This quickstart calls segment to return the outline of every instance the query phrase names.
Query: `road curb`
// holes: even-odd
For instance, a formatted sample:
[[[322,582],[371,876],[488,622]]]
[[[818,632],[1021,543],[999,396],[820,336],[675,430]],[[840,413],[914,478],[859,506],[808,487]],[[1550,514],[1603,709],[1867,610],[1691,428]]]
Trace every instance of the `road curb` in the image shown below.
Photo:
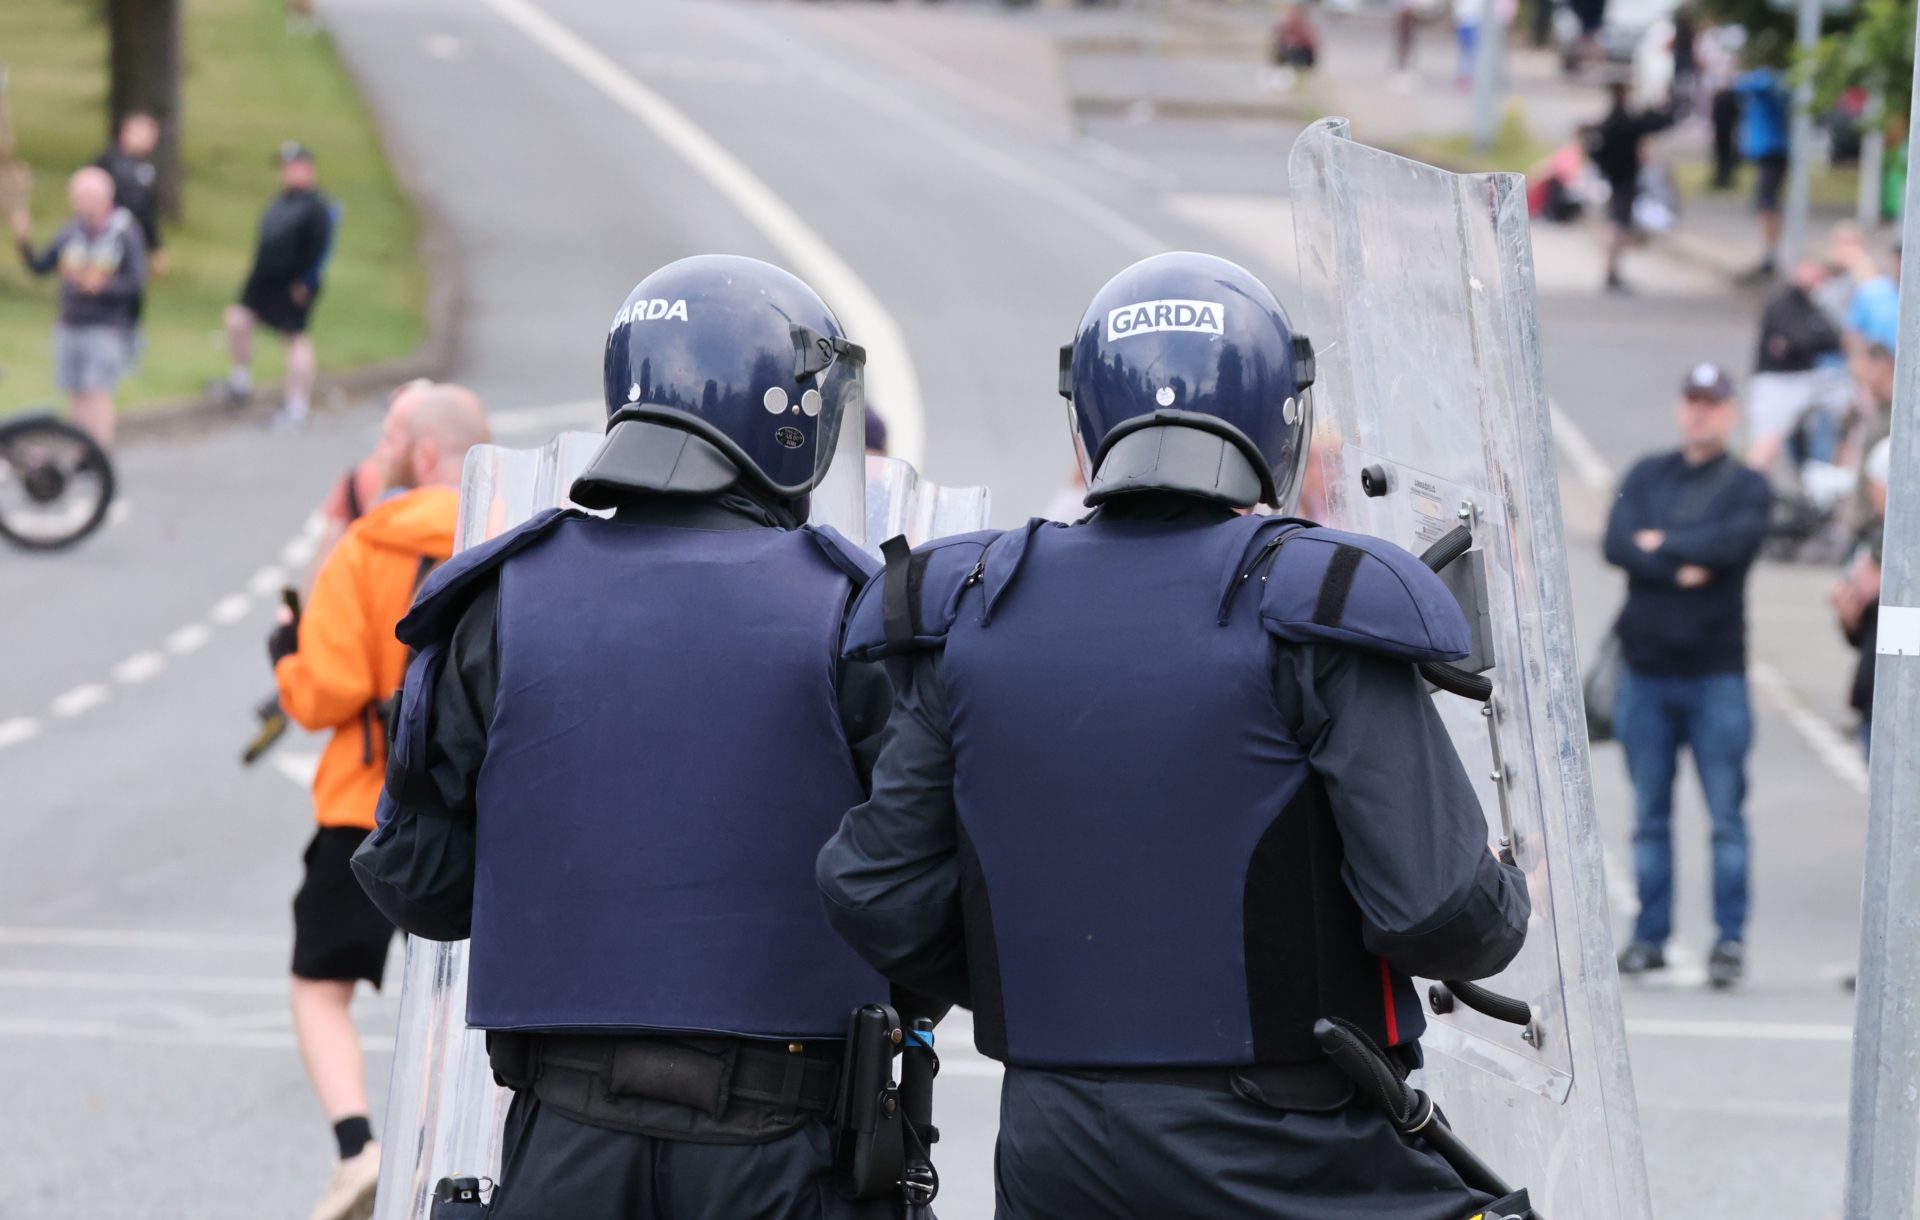
[[[399,357],[320,376],[315,387],[314,410],[327,410],[330,399],[363,397],[419,377],[443,377],[454,365],[459,351],[466,290],[464,268],[452,229],[413,169],[395,155],[382,114],[349,63],[340,57],[363,103],[371,111],[381,152],[421,225],[417,246],[426,283],[422,312],[426,335],[413,351]],[[280,398],[281,381],[255,387],[250,403],[238,408],[199,396],[167,400],[122,417],[116,425],[120,439],[128,441],[171,439],[240,424],[260,424],[270,416]]]

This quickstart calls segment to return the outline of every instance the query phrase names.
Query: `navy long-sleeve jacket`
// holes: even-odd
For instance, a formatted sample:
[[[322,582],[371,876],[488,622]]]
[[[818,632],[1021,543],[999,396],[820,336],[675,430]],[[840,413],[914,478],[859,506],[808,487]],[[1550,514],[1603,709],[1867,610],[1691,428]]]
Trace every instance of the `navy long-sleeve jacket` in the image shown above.
[[[1625,664],[1638,672],[1665,676],[1695,676],[1742,671],[1745,666],[1745,587],[1748,574],[1767,534],[1772,496],[1765,478],[1727,454],[1695,466],[1675,451],[1649,457],[1634,465],[1622,483],[1609,519],[1604,544],[1605,559],[1628,574],[1628,595],[1616,627]],[[1707,568],[1712,578],[1700,587],[1682,588],[1677,582],[1678,571],[1687,564]],[[1640,549],[1633,539],[1642,530],[1663,530],[1665,539],[1653,552]]]

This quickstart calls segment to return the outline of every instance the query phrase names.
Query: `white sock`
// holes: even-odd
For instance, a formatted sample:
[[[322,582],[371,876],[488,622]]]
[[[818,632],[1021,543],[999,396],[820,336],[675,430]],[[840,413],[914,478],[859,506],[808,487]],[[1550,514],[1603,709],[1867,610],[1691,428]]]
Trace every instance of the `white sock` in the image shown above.
[[[309,401],[305,396],[297,395],[289,395],[285,402],[285,412],[292,419],[303,420],[309,415]]]
[[[243,394],[250,392],[251,384],[250,368],[243,366],[233,366],[230,370],[228,377],[228,384],[236,391]]]

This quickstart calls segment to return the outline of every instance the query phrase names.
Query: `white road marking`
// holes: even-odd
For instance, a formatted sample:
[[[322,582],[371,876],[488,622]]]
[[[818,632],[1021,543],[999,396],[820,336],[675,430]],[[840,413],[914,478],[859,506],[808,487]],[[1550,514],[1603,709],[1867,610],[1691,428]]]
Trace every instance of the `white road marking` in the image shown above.
[[[35,718],[20,716],[0,722],[0,748],[5,748],[28,740],[39,734],[39,723]]]
[[[280,551],[280,561],[285,567],[294,569],[303,568],[312,558],[317,545],[315,539],[303,533],[286,543]]]
[[[197,650],[208,642],[211,636],[211,630],[207,625],[195,623],[179,629],[167,637],[164,645],[168,651],[177,655],[184,655]]]
[[[287,581],[283,568],[267,565],[257,570],[248,580],[248,590],[255,595],[262,597],[274,597]]]
[[[273,979],[157,974],[53,971],[49,970],[0,970],[0,989],[114,991],[145,993],[166,992],[215,995],[282,995],[288,989],[285,980]]]
[[[1851,1043],[1854,1033],[1853,1027],[1839,1024],[1782,1023],[1645,1018],[1627,1018],[1625,1027],[1630,1035],[1657,1038],[1702,1039],[1721,1041],[1779,1041],[1825,1043]]]
[[[110,694],[109,688],[100,684],[82,684],[54,698],[50,704],[50,709],[55,716],[68,718],[80,715],[106,702]]]
[[[0,926],[0,946],[75,948],[110,950],[151,950],[218,953],[239,952],[285,952],[287,945],[286,937],[239,934],[123,929],[104,929],[25,926]]]
[[[221,625],[233,625],[248,614],[252,601],[246,594],[231,594],[217,602],[210,610],[210,616],[214,623]]]
[[[120,525],[131,517],[133,510],[132,502],[124,498],[118,498],[109,506],[104,524],[109,527]]]
[[[129,685],[141,683],[163,671],[167,663],[164,655],[157,652],[142,652],[129,657],[114,667],[111,672],[115,681]]]
[[[850,336],[871,353],[867,379],[868,396],[886,412],[895,454],[918,466],[924,462],[925,412],[911,354],[899,324],[863,279],[789,206],[747,166],[676,107],[527,0],[483,0],[489,8],[643,124],[739,210],[779,252],[794,273],[807,282],[831,304]]]
[[[318,753],[277,749],[267,757],[274,770],[304,790],[311,788],[317,769],[319,758]]]

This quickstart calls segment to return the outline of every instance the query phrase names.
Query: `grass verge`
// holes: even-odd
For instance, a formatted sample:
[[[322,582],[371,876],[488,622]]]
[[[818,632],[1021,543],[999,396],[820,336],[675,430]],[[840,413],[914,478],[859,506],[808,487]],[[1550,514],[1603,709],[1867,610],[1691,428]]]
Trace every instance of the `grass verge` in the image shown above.
[[[123,412],[197,393],[226,368],[219,313],[235,297],[249,263],[257,217],[277,188],[271,156],[279,141],[295,137],[314,149],[322,186],[345,210],[313,328],[323,371],[336,371],[406,354],[422,340],[424,279],[417,248],[418,223],[383,156],[368,112],[324,35],[296,36],[285,32],[280,5],[259,0],[187,0],[184,16],[184,217],[165,233],[171,269],[152,283],[146,310],[144,357],[119,392]],[[34,240],[45,241],[66,217],[65,178],[103,148],[106,123],[106,32],[96,5],[85,0],[0,3],[0,56],[6,60],[17,156],[33,169]],[[0,255],[0,414],[57,400],[50,369],[50,332],[56,293],[54,280],[33,281],[10,250]],[[256,345],[256,378],[270,381],[281,374],[281,346],[269,339]]]

